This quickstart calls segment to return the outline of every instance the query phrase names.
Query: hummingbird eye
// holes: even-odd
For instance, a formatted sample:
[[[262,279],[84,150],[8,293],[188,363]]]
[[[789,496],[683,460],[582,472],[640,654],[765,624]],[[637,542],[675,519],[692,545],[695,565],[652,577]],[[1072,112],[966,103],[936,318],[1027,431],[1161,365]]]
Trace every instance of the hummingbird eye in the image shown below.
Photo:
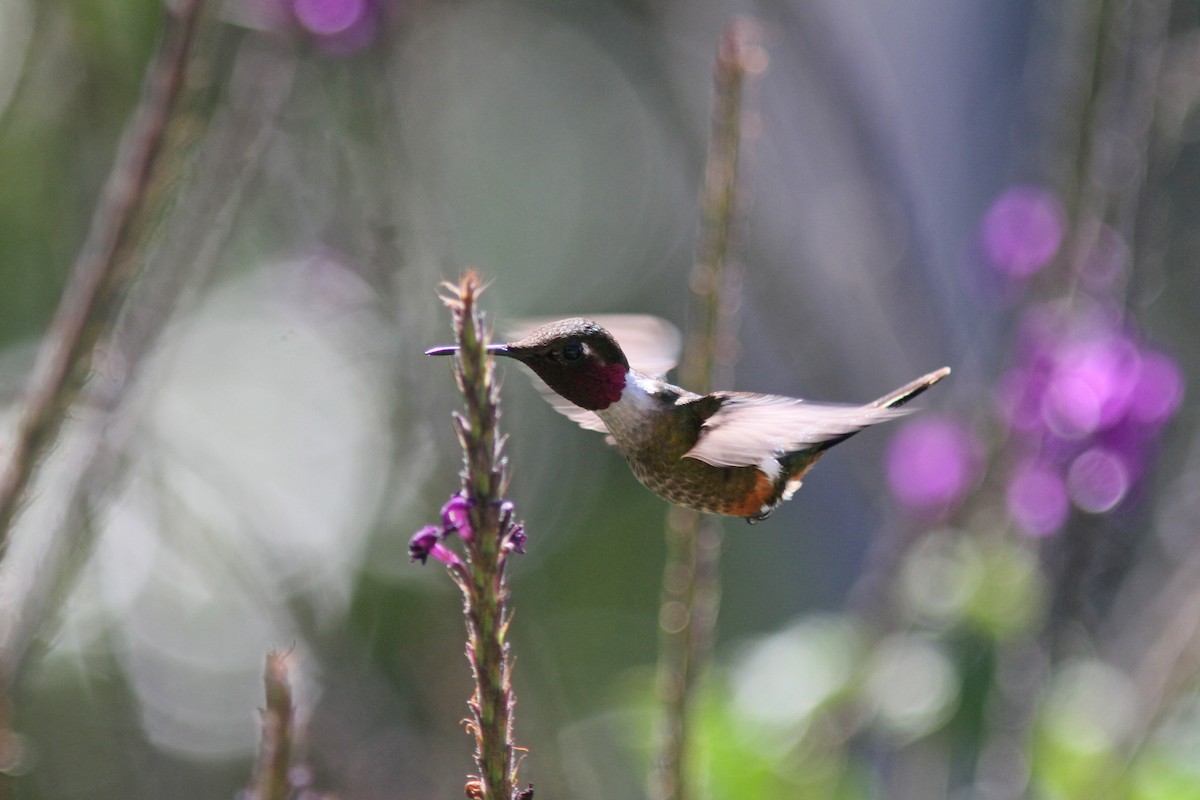
[[[584,354],[584,347],[582,343],[574,341],[566,344],[562,350],[562,358],[566,361],[575,361],[581,358]]]

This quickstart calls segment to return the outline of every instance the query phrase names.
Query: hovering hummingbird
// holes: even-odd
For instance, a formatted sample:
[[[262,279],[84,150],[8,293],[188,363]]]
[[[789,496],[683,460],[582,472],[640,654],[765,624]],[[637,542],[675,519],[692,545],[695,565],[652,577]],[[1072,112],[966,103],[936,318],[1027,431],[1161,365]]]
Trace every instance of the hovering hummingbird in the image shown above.
[[[641,315],[613,315],[591,319],[575,317],[517,329],[514,342],[489,345],[491,354],[516,359],[530,368],[549,388],[544,393],[554,408],[587,429],[606,433],[644,485],[670,502],[708,513],[744,517],[750,522],[763,520],[800,488],[802,478],[826,450],[867,427],[908,413],[898,408],[950,374],[948,366],[925,375],[864,406],[819,404],[783,396],[727,391],[699,395],[664,381],[666,373],[676,365],[682,340],[676,327],[662,319]],[[457,346],[431,348],[426,355],[451,355]]]

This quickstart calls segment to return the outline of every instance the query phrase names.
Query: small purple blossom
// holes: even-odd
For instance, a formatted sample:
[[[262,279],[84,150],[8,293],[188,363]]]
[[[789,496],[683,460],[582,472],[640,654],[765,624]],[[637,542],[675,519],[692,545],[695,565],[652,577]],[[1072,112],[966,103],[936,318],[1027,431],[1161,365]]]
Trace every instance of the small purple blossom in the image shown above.
[[[1023,462],[1015,471],[1007,489],[1006,502],[1010,515],[1020,528],[1029,535],[1037,537],[1047,536],[1057,532],[1065,524],[1069,511],[1068,497],[1064,483],[1057,470],[1048,465],[1034,462]]]
[[[474,533],[471,526],[469,513],[473,503],[461,493],[453,495],[440,511],[444,529],[447,533],[455,531],[462,540],[468,542],[473,539]]]
[[[885,456],[887,480],[892,493],[899,502],[913,510],[937,514],[944,513],[956,504],[977,480],[982,463],[980,443],[971,430],[959,421],[944,417],[925,417],[904,425],[893,438]]]
[[[506,550],[520,554],[525,554],[525,546],[527,538],[523,524],[518,523],[513,525],[507,536],[504,546]]]
[[[432,525],[427,525],[416,532],[410,540],[409,547],[410,562],[419,560],[423,565],[427,559],[432,553],[434,547],[438,546],[443,535],[442,530]]]
[[[999,196],[985,215],[981,235],[984,252],[992,266],[999,272],[1012,278],[1024,279],[1038,272],[1057,254],[1065,235],[1066,217],[1061,204],[1054,194],[1043,188],[1032,186],[1016,186],[1007,190]]]
[[[474,533],[470,521],[470,510],[474,505],[464,494],[459,493],[452,496],[440,510],[442,525],[426,525],[414,534],[409,543],[410,561],[419,561],[424,565],[430,556],[449,566],[461,566],[463,562],[456,554],[442,543],[450,535],[457,534],[458,538],[469,544],[474,540]],[[502,531],[508,531],[504,538],[503,549],[507,552],[524,553],[526,538],[523,524],[511,522],[514,506],[506,500],[501,506],[500,522]]]
[[[462,565],[461,559],[451,550],[440,543],[436,543],[431,549],[429,555],[444,564],[451,567],[458,567]]]
[[[447,533],[435,526],[429,525],[419,530],[412,538],[409,545],[410,561],[419,561],[424,565],[430,556],[448,566],[454,567],[461,566],[461,559],[451,550],[440,542]]]

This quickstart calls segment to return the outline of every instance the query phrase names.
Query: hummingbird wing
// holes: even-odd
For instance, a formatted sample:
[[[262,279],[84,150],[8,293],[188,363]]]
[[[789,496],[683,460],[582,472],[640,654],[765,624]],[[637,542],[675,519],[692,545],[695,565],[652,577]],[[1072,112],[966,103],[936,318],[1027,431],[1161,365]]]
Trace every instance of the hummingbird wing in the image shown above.
[[[603,421],[596,413],[577,406],[553,392],[543,381],[534,376],[535,386],[544,399],[551,405],[554,410],[570,419],[585,429],[607,434],[609,430]],[[609,444],[616,444],[610,436],[605,436]]]
[[[657,379],[662,379],[678,362],[682,346],[682,335],[676,326],[660,317],[638,314],[602,314],[598,315],[584,315],[610,332],[619,344],[632,369]],[[593,412],[579,407],[559,396],[537,377],[533,376],[535,386],[546,401],[557,411],[586,429],[607,434],[609,430],[599,416]],[[503,328],[506,337],[513,341],[523,339],[538,326],[555,321],[558,317],[524,318],[512,321]],[[605,439],[610,445],[615,443],[609,435]]]
[[[904,415],[907,411],[870,405],[860,406],[819,404],[782,396],[732,392],[717,392],[722,401],[719,408],[703,422],[697,443],[684,455],[715,466],[755,466],[786,453],[811,449],[823,449],[869,426]]]
[[[661,379],[678,364],[682,346],[682,336],[678,328],[666,320],[652,315],[634,314],[612,314],[590,315],[580,315],[595,322],[610,332],[622,349],[632,369],[654,378]],[[524,339],[535,327],[558,320],[557,316],[542,318],[524,318],[513,321],[502,328],[511,342]]]

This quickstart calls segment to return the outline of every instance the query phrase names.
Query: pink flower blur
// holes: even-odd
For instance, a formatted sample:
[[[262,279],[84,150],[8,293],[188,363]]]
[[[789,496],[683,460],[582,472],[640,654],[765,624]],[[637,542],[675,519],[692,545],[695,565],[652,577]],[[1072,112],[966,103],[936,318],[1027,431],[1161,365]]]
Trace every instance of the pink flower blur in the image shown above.
[[[898,501],[911,509],[924,512],[943,513],[959,501],[976,480],[981,466],[980,446],[974,434],[961,423],[950,418],[926,416],[904,425],[892,439],[885,456],[885,465],[889,488]]]
[[[993,204],[983,220],[982,241],[984,251],[993,267],[998,271],[1013,278],[1026,278],[1042,269],[1058,252],[1065,234],[1066,216],[1059,201],[1051,192],[1035,186],[1017,186],[1006,190]]]

